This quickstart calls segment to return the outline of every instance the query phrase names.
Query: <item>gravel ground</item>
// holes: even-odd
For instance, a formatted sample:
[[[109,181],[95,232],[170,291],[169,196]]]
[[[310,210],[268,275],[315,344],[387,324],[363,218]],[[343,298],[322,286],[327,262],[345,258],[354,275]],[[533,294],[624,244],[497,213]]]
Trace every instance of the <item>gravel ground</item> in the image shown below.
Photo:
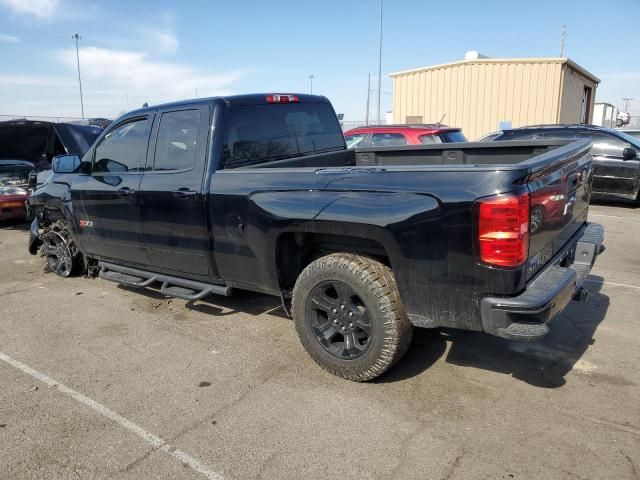
[[[591,220],[605,225],[607,250],[599,259],[586,286],[591,293],[587,304],[573,304],[553,322],[548,337],[537,343],[511,343],[479,333],[418,330],[408,354],[392,371],[374,383],[355,384],[330,376],[315,365],[301,348],[291,321],[284,316],[276,298],[241,292],[228,299],[214,297],[192,304],[163,297],[152,291],[136,292],[99,279],[63,278],[43,273],[43,260],[26,254],[27,226],[0,224],[0,477],[4,479],[192,479],[204,478],[227,479],[640,479],[640,253],[640,211],[632,203],[602,200],[591,207]]]

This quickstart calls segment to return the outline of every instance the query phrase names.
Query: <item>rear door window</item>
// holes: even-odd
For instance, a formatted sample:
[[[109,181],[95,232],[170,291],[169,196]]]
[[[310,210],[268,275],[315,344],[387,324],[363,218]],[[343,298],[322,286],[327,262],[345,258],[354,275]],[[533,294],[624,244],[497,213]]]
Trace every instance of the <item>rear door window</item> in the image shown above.
[[[371,140],[371,147],[394,146],[398,146],[407,145],[407,140],[404,134],[398,133],[373,133]]]
[[[345,149],[345,141],[341,128],[333,109],[328,103],[288,103],[283,104],[249,105],[232,107],[229,111],[223,147],[222,158],[226,168],[238,167],[263,163],[304,155]]]
[[[200,123],[200,110],[187,110],[168,112],[162,114],[158,130],[153,171],[159,171],[187,170],[194,167],[195,163],[198,135]]]

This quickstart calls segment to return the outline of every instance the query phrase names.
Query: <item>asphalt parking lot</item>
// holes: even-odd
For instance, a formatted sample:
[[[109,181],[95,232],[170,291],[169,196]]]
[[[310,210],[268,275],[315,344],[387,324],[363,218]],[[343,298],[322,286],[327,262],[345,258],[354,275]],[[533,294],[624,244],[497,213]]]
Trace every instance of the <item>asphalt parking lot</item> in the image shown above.
[[[591,220],[605,225],[607,250],[598,261],[586,286],[591,293],[587,304],[573,304],[552,325],[550,334],[541,342],[520,345],[477,333],[417,330],[410,351],[396,368],[374,383],[355,384],[330,376],[315,365],[301,348],[291,321],[285,317],[276,298],[241,292],[230,298],[213,297],[193,304],[147,292],[132,291],[99,279],[61,278],[43,272],[43,260],[26,254],[27,226],[0,224],[0,479],[200,479],[630,479],[640,479],[640,252],[640,210],[630,202],[600,200],[590,208]]]

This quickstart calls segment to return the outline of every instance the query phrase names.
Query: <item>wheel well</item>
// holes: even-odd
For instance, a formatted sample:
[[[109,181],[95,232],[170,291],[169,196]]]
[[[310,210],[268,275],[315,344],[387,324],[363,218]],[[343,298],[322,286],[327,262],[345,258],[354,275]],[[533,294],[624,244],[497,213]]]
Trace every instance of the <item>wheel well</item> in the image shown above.
[[[325,234],[298,232],[290,232],[281,235],[278,239],[276,250],[276,264],[280,289],[286,292],[292,290],[299,275],[305,267],[318,258],[335,252],[345,252],[363,254],[376,259],[385,265],[390,266],[388,255],[382,244],[372,239],[342,235]]]

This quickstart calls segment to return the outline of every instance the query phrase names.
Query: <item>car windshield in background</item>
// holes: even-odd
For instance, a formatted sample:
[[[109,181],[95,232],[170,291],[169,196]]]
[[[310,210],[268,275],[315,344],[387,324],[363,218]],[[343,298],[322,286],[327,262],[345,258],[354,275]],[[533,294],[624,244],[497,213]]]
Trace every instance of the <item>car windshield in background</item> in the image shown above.
[[[640,141],[640,130],[636,130],[632,131],[622,131],[624,134],[632,137]]]
[[[366,137],[366,134],[355,134],[353,135],[345,136],[345,140],[347,145],[347,148],[350,149],[355,148],[363,145],[361,145],[364,141]]]
[[[620,131],[615,131],[615,135],[624,140],[628,142],[632,145],[632,147],[640,151],[640,139],[635,137],[631,135],[626,132]]]
[[[449,132],[440,133],[439,135],[443,143],[449,143],[466,142],[468,141],[464,135],[461,131],[451,131]]]
[[[342,132],[331,105],[323,103],[291,103],[285,104],[251,105],[232,108],[229,113],[230,116],[223,146],[223,159],[225,167],[230,168],[257,164],[309,154],[345,149],[345,141]]]

